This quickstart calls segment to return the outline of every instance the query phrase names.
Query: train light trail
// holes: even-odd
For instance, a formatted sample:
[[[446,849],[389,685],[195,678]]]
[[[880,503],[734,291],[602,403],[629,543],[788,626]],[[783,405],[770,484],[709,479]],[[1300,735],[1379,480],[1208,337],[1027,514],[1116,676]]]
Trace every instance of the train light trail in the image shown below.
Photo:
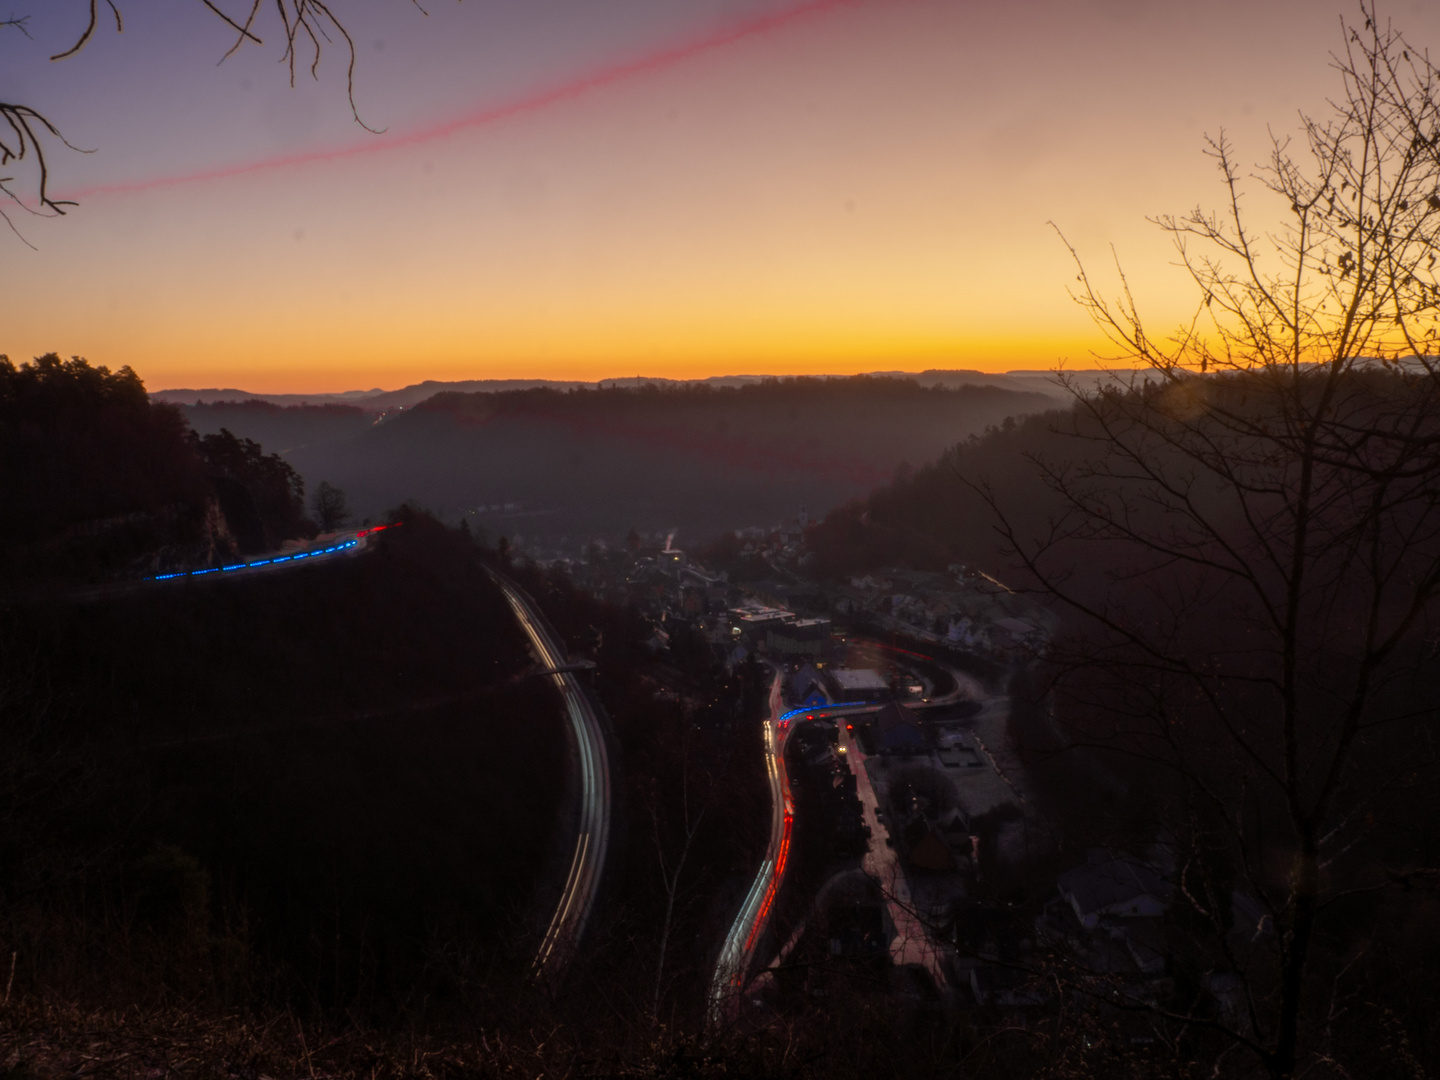
[[[355,532],[352,539],[345,540],[320,549],[298,552],[287,555],[274,555],[251,561],[187,571],[180,571],[149,576],[141,580],[155,582],[198,577],[216,573],[231,573],[337,554],[357,548],[371,535],[389,528],[399,527],[400,522],[388,525],[374,526]]]
[[[562,696],[579,760],[580,820],[575,849],[561,897],[532,966],[535,975],[553,975],[562,970],[582,936],[598,891],[605,864],[611,820],[611,784],[604,732],[596,712],[571,674],[553,669],[548,676]],[[563,652],[544,626],[532,602],[512,583],[493,570],[489,571],[502,592],[542,664],[552,669],[563,667]]]

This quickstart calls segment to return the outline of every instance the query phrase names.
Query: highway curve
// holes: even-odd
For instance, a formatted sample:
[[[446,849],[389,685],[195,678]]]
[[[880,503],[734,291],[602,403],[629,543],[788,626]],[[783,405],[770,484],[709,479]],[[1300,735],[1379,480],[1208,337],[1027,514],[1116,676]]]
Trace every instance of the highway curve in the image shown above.
[[[710,991],[710,1015],[717,1021],[745,987],[747,974],[753,965],[755,949],[767,924],[786,869],[793,822],[794,808],[784,760],[784,744],[789,725],[781,718],[780,677],[777,673],[771,688],[769,717],[764,723],[764,742],[772,805],[772,829],[766,855],[721,949]]]
[[[492,575],[530,639],[535,654],[562,697],[576,746],[581,786],[579,826],[567,880],[533,964],[533,972],[541,977],[561,972],[583,934],[599,888],[609,842],[611,818],[611,781],[604,733],[596,712],[573,674],[564,670],[567,655],[551,635],[533,602],[516,585],[492,570]]]

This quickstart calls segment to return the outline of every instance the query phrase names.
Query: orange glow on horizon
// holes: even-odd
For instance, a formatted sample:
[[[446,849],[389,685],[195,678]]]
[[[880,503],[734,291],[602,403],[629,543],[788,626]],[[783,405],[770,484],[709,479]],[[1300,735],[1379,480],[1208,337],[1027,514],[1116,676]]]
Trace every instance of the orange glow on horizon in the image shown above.
[[[1028,30],[1026,59],[1069,89],[1008,79],[1017,58],[992,43],[1015,38],[1012,14],[933,0],[794,0],[777,13],[722,30],[697,21],[673,44],[570,51],[567,66],[517,65],[507,80],[464,82],[454,67],[455,95],[408,114],[410,131],[345,147],[344,136],[307,135],[274,119],[304,115],[305,98],[275,97],[243,147],[195,124],[196,157],[169,156],[168,175],[138,183],[75,183],[93,196],[62,219],[22,222],[35,251],[16,252],[0,271],[7,307],[0,350],[19,360],[51,350],[137,371],[151,390],[231,388],[261,393],[325,394],[434,381],[853,374],[872,371],[1093,369],[1115,354],[1069,296],[1076,270],[1052,219],[1098,277],[1112,276],[1112,249],[1157,337],[1190,318],[1197,300],[1168,240],[1145,217],[1215,199],[1219,189],[1200,137],[1211,124],[1245,116],[1260,90],[1238,81],[1211,86],[1164,78],[1170,62],[1106,37],[1083,57],[1073,44],[1092,16],[1062,4]],[[1143,40],[1167,40],[1183,14],[1157,10]],[[1290,100],[1255,99],[1256,117],[1283,117]],[[1304,78],[1284,83],[1284,94],[1314,98]],[[231,151],[249,164],[204,171]],[[1235,137],[1266,136],[1260,119]],[[1096,118],[1117,118],[1096,138]]]
[[[1096,343],[1083,341],[1029,349],[1024,341],[974,350],[953,349],[903,354],[879,352],[863,356],[805,357],[801,355],[734,353],[745,358],[728,361],[701,360],[621,359],[479,361],[438,357],[368,364],[342,361],[312,366],[215,365],[159,368],[141,358],[88,357],[113,368],[129,363],[152,390],[231,388],[257,393],[322,395],[352,390],[394,390],[426,381],[453,382],[472,380],[540,380],[593,383],[613,379],[699,380],[730,376],[810,377],[847,376],[879,372],[919,373],[926,370],[970,370],[992,375],[1013,371],[1087,370],[1113,365],[1094,356],[1089,349]]]

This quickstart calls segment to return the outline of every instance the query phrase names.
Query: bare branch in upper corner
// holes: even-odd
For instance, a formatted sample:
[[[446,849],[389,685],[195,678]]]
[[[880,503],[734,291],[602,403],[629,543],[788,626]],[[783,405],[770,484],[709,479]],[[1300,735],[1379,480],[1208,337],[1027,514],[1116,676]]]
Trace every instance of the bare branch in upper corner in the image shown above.
[[[85,29],[76,43],[66,50],[50,57],[51,61],[58,61],[74,55],[81,51],[91,38],[96,28],[98,20],[98,0],[90,0],[89,20]],[[105,0],[115,18],[117,34],[123,31],[123,23],[121,15],[113,0]]]

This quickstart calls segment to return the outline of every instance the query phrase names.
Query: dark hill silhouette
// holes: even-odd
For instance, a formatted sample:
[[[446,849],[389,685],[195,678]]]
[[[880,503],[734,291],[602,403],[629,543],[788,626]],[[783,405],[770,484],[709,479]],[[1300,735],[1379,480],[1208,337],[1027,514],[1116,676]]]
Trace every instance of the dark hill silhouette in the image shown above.
[[[1040,533],[1049,519],[1064,510],[1039,476],[1031,459],[1037,456],[1060,462],[1075,461],[1081,445],[1056,431],[1071,415],[1066,409],[1031,415],[957,444],[917,469],[835,509],[808,531],[807,542],[816,555],[815,572],[822,577],[841,577],[890,565],[907,565],[918,569],[943,570],[953,562],[969,563],[1001,575],[1015,572],[995,527],[994,516],[974,485],[987,484],[1003,495],[1005,506],[1020,528]]]
[[[563,791],[564,739],[556,697],[544,681],[524,677],[533,666],[523,636],[467,537],[409,512],[366,557],[310,566],[280,575],[173,582],[71,603],[51,599],[8,606],[0,635],[7,679],[0,717],[5,749],[0,765],[0,940],[6,957],[22,948],[16,992],[44,985],[81,1001],[106,993],[130,1006],[180,992],[187,1002],[256,1003],[406,1017],[422,998],[434,1014],[455,1007],[457,964],[480,984],[497,971],[524,970],[533,950],[528,903],[546,863]],[[24,946],[44,926],[46,952]]]
[[[0,504],[5,506],[7,522],[0,544],[8,548],[49,541],[68,532],[131,515],[158,516],[176,504],[194,506],[202,502],[207,489],[202,466],[186,445],[186,421],[175,408],[149,401],[140,378],[127,366],[114,373],[75,357],[65,362],[52,352],[20,367],[0,355]]]
[[[0,532],[0,584],[25,586],[41,580],[94,581],[210,564],[243,551],[258,551],[314,531],[303,516],[303,481],[282,458],[224,430],[198,437],[176,407],[149,399],[140,378],[128,366],[114,372],[75,356],[65,362],[52,352],[19,366],[0,355],[0,503],[6,511],[6,528]]]
[[[195,405],[226,405],[255,402],[290,407],[300,406],[345,405],[376,411],[411,407],[441,392],[493,393],[527,389],[636,388],[652,385],[672,387],[689,386],[738,387],[776,380],[776,374],[737,374],[685,380],[640,376],[601,379],[595,382],[569,380],[517,379],[427,380],[389,391],[378,388],[313,394],[252,392],[236,388],[179,388],[156,391],[151,395],[154,400],[189,407]],[[1052,370],[1040,369],[990,373],[972,369],[927,369],[918,373],[896,370],[868,372],[861,376],[914,379],[924,386],[938,385],[950,387],[976,385],[1049,394],[1061,398]],[[1078,373],[1081,378],[1103,378],[1103,373]]]
[[[287,456],[309,445],[347,440],[362,434],[380,419],[380,413],[359,405],[329,404],[282,405],[259,399],[250,399],[181,406],[181,410],[193,429],[201,435],[215,434],[224,428],[237,433]]]
[[[813,515],[872,489],[907,462],[930,460],[954,442],[1013,416],[1050,408],[1053,398],[994,387],[923,387],[911,379],[857,378],[771,380],[741,387],[685,386],[585,389],[563,393],[549,388],[485,394],[442,393],[349,439],[311,442],[292,451],[288,459],[304,476],[340,485],[361,515],[410,498],[446,515],[485,505],[517,503],[527,515],[524,525],[500,525],[501,532],[564,534],[678,526],[691,535],[795,518],[803,503]]]

